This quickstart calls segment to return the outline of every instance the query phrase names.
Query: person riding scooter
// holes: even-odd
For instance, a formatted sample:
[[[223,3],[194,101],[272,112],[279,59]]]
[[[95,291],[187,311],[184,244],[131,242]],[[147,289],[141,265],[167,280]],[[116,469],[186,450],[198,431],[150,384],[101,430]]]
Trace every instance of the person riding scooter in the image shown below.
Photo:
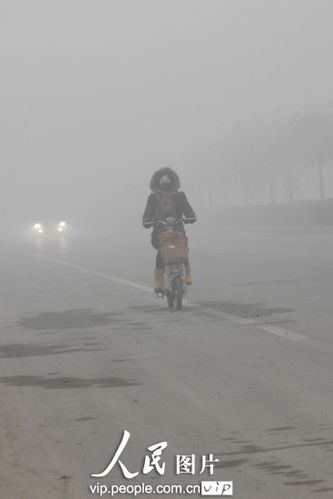
[[[160,295],[163,291],[164,283],[164,264],[159,251],[159,232],[163,230],[163,226],[157,223],[158,220],[165,220],[169,217],[174,217],[178,222],[174,228],[185,233],[184,223],[194,223],[196,220],[196,215],[189,202],[185,193],[180,190],[180,181],[177,173],[172,169],[168,167],[164,167],[154,172],[150,182],[150,187],[152,191],[147,200],[146,207],[142,219],[142,223],[145,228],[153,228],[151,239],[152,246],[157,250],[156,262],[154,276],[154,292]],[[190,265],[188,259],[185,263],[185,280],[187,285],[192,285],[192,279]]]

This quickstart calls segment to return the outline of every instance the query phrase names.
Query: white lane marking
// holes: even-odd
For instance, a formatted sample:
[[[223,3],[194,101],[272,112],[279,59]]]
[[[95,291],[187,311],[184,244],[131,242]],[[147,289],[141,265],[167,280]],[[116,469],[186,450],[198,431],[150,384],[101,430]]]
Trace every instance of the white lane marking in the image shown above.
[[[219,311],[209,307],[203,307],[198,304],[187,302],[185,303],[190,306],[197,307],[208,314],[226,320],[228,320],[243,326],[251,326],[256,328],[256,329],[265,331],[292,341],[299,342],[303,342],[307,340],[305,336],[285,328],[269,324],[266,324],[261,321],[253,319],[248,318],[244,318]]]
[[[304,342],[307,338],[304,336],[284,328],[264,323],[254,319],[244,318],[219,311],[209,307],[202,306],[186,299],[184,302],[188,307],[196,307],[210,315],[239,324],[243,326],[248,325],[264,331],[295,342]],[[106,279],[110,281],[114,282],[143,291],[151,293],[153,288],[149,287],[127,279],[120,278],[120,277],[100,272],[52,257],[31,252],[25,251],[31,255],[41,257],[46,260],[89,274]]]
[[[38,254],[30,252],[25,252],[34,256],[40,257],[46,260],[65,266],[72,268],[76,270],[99,277],[115,282],[150,293],[152,292],[152,288],[127,279],[124,279],[117,276],[108,274],[101,272],[95,271],[91,269],[77,265],[52,257]]]
[[[301,342],[306,341],[306,337],[298,333],[296,333],[287,329],[272,325],[264,325],[260,326],[256,326],[257,328],[262,330],[266,332],[269,332],[276,335],[287,339],[290,340],[298,342],[301,341]]]

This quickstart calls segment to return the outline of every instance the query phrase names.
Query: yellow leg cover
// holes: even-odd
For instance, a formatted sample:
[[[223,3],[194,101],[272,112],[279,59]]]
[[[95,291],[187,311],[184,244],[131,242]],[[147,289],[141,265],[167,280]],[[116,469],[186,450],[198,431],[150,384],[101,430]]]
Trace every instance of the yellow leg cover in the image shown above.
[[[157,292],[161,292],[164,287],[164,269],[155,269],[154,276],[154,291]]]
[[[186,263],[185,266],[185,281],[187,285],[192,285],[192,279],[191,268],[189,263]]]

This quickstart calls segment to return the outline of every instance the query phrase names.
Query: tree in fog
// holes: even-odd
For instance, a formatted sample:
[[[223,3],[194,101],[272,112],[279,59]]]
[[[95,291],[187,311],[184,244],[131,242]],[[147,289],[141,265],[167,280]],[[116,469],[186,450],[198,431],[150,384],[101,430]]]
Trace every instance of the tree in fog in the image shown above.
[[[255,119],[251,124],[249,132],[252,143],[252,152],[253,174],[258,187],[267,186],[269,190],[270,203],[275,204],[277,200],[277,181],[280,164],[280,156],[278,150],[278,135],[276,132],[276,127],[267,121]]]
[[[286,116],[257,117],[232,125],[218,140],[197,149],[194,163],[201,170],[204,163],[207,181],[202,187],[206,201],[211,207],[222,204],[223,193],[237,189],[241,191],[245,206],[254,202],[256,193],[265,192],[271,204],[276,204],[279,200],[278,196],[282,188],[284,192],[284,198],[290,202],[294,201],[300,170],[304,168],[316,168],[318,172],[320,197],[324,199],[324,169],[333,157],[333,113],[316,111],[301,114],[295,117]]]
[[[220,168],[223,173],[225,179],[233,185],[240,185],[243,194],[244,204],[250,206],[251,200],[253,175],[252,168],[252,157],[250,149],[251,145],[249,140],[248,127],[246,122],[236,124],[223,135],[221,142],[221,164]]]
[[[236,125],[226,138],[228,144],[226,148],[231,162],[239,178],[243,191],[244,200],[246,205],[250,204],[251,196],[256,188],[260,190],[268,186],[270,201],[274,205],[277,199],[276,192],[277,181],[280,164],[280,159],[277,147],[278,142],[274,127],[265,120],[256,118]]]
[[[272,150],[272,161],[275,166],[277,175],[286,194],[288,201],[291,202],[295,200],[295,191],[297,187],[297,172],[301,164],[301,156],[296,143],[294,135],[294,131],[290,117],[285,117],[283,120],[275,120],[270,132],[271,137],[270,146]]]
[[[295,117],[294,122],[294,137],[305,168],[316,169],[318,173],[319,191],[321,201],[325,198],[324,183],[324,167],[329,164],[333,157],[333,113],[329,109],[327,112],[317,111],[313,111],[301,114]]]
[[[297,177],[296,173],[302,160],[294,138],[290,118],[275,116],[268,119],[258,119],[252,120],[249,124],[248,136],[247,141],[251,141],[250,155],[251,169],[254,181],[259,188],[268,187],[270,203],[275,205],[278,201],[278,187],[282,186],[289,201],[293,201],[295,196],[295,191],[297,184]]]

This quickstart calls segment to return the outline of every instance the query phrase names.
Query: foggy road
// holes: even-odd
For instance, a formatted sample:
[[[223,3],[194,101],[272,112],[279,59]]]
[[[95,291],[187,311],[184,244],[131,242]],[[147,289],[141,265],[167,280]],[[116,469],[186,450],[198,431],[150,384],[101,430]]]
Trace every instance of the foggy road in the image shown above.
[[[97,480],[89,475],[102,472],[112,459],[125,429],[132,434],[121,459],[129,470],[140,474],[131,482],[158,484],[198,484],[203,480],[225,480],[234,482],[234,498],[330,498],[333,493],[333,400],[332,396],[333,312],[333,229],[225,229],[196,227],[189,231],[194,281],[184,311],[171,313],[164,302],[154,297],[150,288],[154,254],[149,245],[148,232],[138,232],[133,239],[105,237],[99,239],[35,241],[1,245],[0,419],[1,423],[0,444],[1,452],[0,495],[6,499],[79,498],[93,497],[88,486],[98,483],[126,483],[117,465],[107,477]],[[169,443],[162,457],[166,464],[165,474],[142,474],[143,460],[149,446],[162,441]],[[197,467],[194,474],[175,474],[175,455],[196,455]],[[212,478],[206,471],[200,474],[202,456],[211,454],[218,459]]]
[[[97,497],[197,497],[231,491],[236,499],[333,499],[333,95],[333,1],[297,0],[290,2],[198,0],[89,1],[0,1],[1,112],[0,185],[1,218],[0,259],[0,499],[87,499]],[[148,224],[173,216],[179,229],[184,220],[189,237],[193,282],[181,312],[168,310],[165,301],[153,295],[154,259]]]

